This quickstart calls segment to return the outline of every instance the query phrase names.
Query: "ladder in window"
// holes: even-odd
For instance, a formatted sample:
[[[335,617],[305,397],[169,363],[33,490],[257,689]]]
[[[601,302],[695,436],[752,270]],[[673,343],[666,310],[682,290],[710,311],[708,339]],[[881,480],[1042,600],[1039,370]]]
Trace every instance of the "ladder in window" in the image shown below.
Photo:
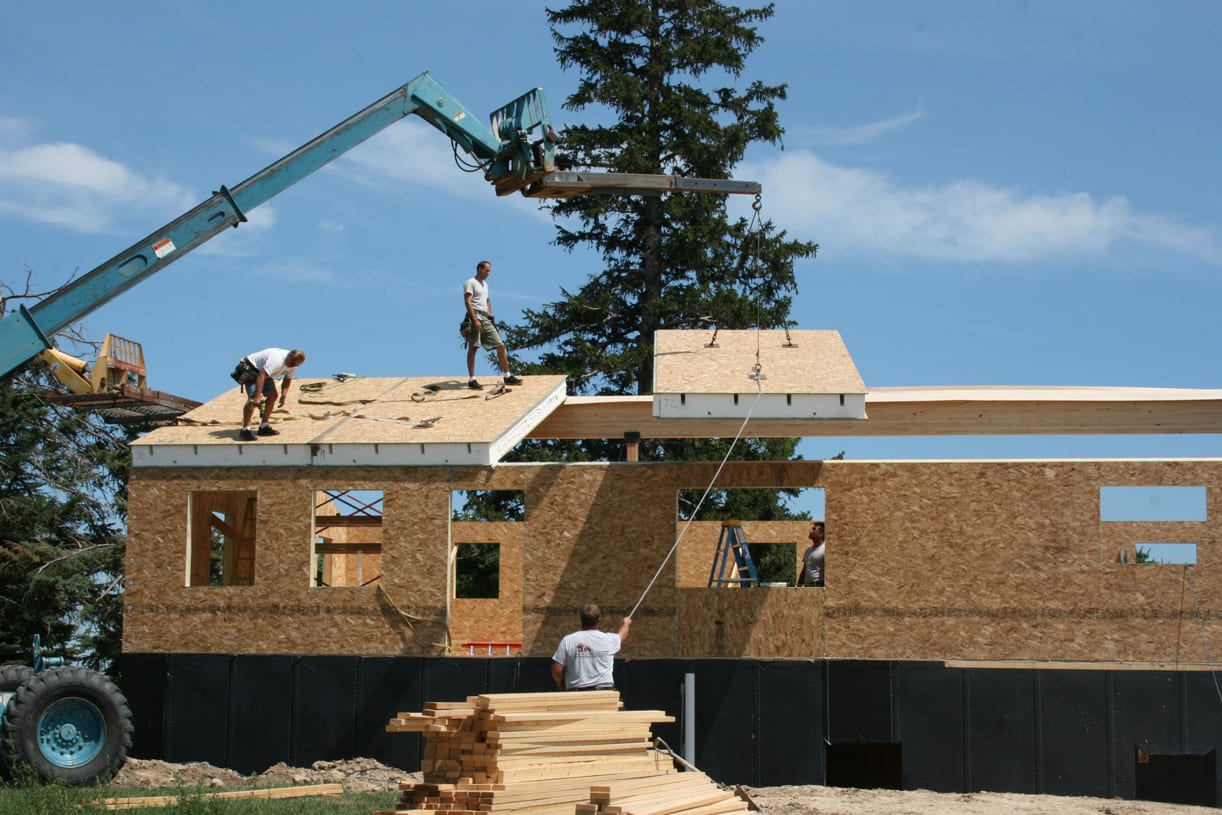
[[[738,520],[728,520],[723,522],[712,567],[709,576],[708,587],[721,587],[727,585],[737,585],[745,587],[759,586],[758,577],[741,524]]]

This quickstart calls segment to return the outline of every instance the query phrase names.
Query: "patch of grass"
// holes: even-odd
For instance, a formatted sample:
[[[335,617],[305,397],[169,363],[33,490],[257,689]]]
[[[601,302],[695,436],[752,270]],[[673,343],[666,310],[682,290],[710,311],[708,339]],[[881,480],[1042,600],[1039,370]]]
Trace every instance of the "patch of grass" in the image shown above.
[[[172,795],[181,797],[177,805],[166,807],[143,807],[119,811],[141,815],[168,814],[181,815],[372,815],[376,812],[392,810],[400,795],[395,790],[361,793],[347,793],[341,796],[271,800],[263,799],[223,799],[207,798],[208,792],[198,787],[151,791],[146,788],[70,787],[59,785],[31,785],[27,786],[0,786],[0,815],[99,815],[111,812],[101,803],[105,798],[146,797],[153,795]]]

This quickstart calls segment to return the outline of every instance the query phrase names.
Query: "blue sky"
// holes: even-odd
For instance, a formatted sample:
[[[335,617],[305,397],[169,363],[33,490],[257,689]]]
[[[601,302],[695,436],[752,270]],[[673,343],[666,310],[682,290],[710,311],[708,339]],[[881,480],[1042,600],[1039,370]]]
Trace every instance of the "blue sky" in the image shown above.
[[[911,385],[1104,385],[1217,388],[1222,328],[1222,176],[1217,79],[1222,73],[1222,6],[1212,2],[825,2],[781,0],[743,79],[788,84],[784,148],[757,146],[734,175],[764,184],[763,214],[796,236],[820,243],[819,258],[798,265],[797,327],[839,330],[868,387]],[[42,292],[92,268],[225,186],[231,186],[427,69],[481,116],[536,85],[544,87],[558,124],[592,122],[599,114],[561,109],[578,78],[557,65],[541,3],[471,0],[461,5],[412,2],[123,2],[6,0],[0,11],[0,281]],[[249,223],[218,237],[83,320],[90,337],[112,332],[143,342],[152,388],[207,401],[224,390],[237,357],[269,345],[300,346],[310,355],[302,375],[462,376],[465,357],[457,342],[462,282],[481,258],[493,261],[492,300],[502,321],[542,305],[598,270],[596,259],[552,246],[554,227],[532,200],[496,197],[488,184],[455,168],[446,137],[411,117],[251,213]],[[1210,436],[1045,438],[812,439],[801,445],[806,458],[947,457],[1222,456],[1222,439]]]

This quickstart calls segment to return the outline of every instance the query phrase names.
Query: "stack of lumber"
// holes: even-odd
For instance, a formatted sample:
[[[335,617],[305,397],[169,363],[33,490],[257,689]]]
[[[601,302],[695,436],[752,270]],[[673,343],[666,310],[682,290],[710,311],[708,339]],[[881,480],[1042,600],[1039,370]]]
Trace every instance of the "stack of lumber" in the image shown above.
[[[614,782],[604,785],[591,785],[588,803],[578,803],[575,808],[575,815],[670,815],[678,813],[685,815],[728,815],[748,812],[751,806],[734,792],[723,789],[699,772],[684,773]]]
[[[616,690],[583,692],[490,694],[470,697],[463,703],[428,703],[421,713],[400,713],[387,724],[388,732],[419,732],[425,737],[422,784],[401,783],[401,799],[395,811],[398,815],[471,815],[487,813],[530,813],[534,815],[570,815],[599,812],[608,815],[716,815],[748,811],[745,804],[698,772],[677,773],[671,757],[652,748],[650,723],[675,721],[662,710],[625,711]],[[734,808],[708,808],[728,798]]]

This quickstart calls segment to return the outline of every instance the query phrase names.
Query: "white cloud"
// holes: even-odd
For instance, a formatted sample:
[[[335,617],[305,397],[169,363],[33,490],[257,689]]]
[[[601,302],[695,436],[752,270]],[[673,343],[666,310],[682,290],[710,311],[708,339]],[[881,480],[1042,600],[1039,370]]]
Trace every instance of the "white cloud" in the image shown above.
[[[254,268],[251,273],[255,276],[281,280],[296,284],[330,284],[338,281],[339,277],[331,268],[319,265],[311,261],[301,260],[281,260],[262,264]]]
[[[0,115],[0,143],[13,143],[26,140],[33,128],[32,123],[25,119],[10,116]]]
[[[79,144],[56,142],[0,150],[0,211],[28,220],[57,224],[79,232],[102,232],[115,228],[120,216],[150,212],[164,215],[185,211],[199,201],[187,188],[160,177],[151,178],[138,173]],[[11,134],[11,126],[4,131]]]
[[[916,111],[912,113],[885,120],[847,128],[823,127],[804,128],[793,131],[793,135],[809,140],[816,144],[826,146],[838,146],[861,145],[874,141],[891,132],[915,123],[924,117],[924,112]]]
[[[878,170],[833,165],[807,150],[782,153],[777,159],[741,165],[735,176],[760,180],[764,188],[764,215],[794,234],[819,242],[823,250],[869,257],[905,258],[957,262],[1025,262],[1105,255],[1123,245],[1145,247],[1222,265],[1222,244],[1215,228],[1186,226],[1163,216],[1135,212],[1124,197],[1098,199],[1085,192],[1037,194],[966,179],[938,185],[905,187]]]

